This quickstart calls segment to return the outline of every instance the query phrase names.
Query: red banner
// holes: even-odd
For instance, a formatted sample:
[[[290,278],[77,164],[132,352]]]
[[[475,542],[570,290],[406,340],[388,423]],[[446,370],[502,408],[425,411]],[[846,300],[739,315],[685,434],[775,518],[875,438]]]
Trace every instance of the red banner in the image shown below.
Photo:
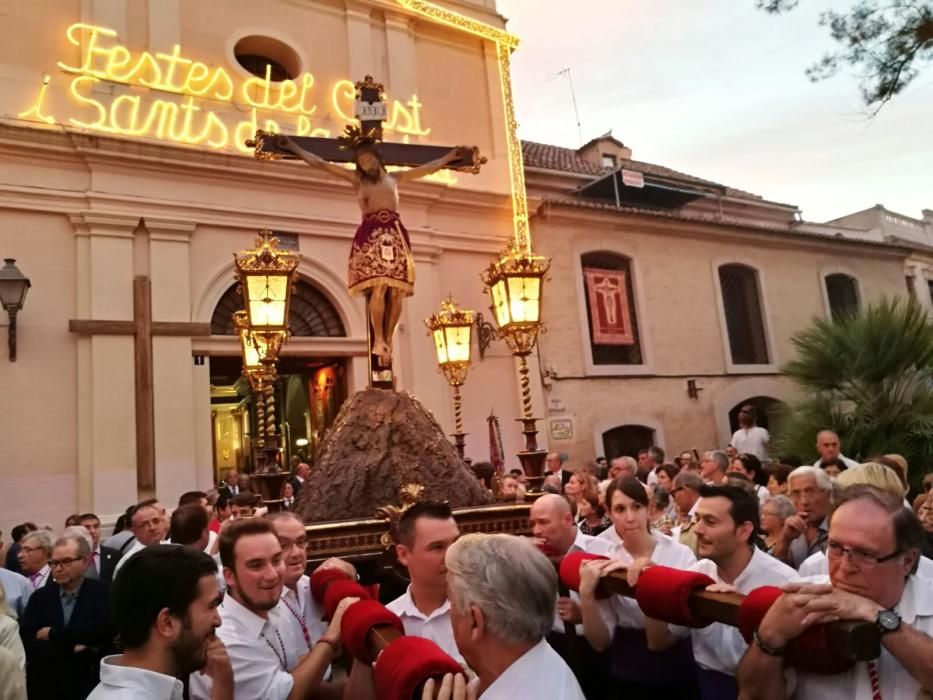
[[[586,268],[584,273],[592,321],[591,333],[592,343],[600,345],[633,345],[635,341],[629,311],[629,304],[626,280],[626,272],[618,270],[609,270]]]

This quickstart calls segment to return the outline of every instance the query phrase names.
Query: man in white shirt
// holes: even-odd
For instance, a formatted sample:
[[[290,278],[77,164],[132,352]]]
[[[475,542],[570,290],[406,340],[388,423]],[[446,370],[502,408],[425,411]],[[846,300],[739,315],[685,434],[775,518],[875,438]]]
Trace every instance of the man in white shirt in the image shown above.
[[[796,583],[784,586],[785,594],[774,603],[756,631],[756,637],[739,666],[739,679],[744,697],[753,700],[784,699],[795,681],[795,700],[868,700],[881,698],[895,700],[926,697],[933,683],[933,581],[915,575],[924,530],[913,512],[903,506],[900,496],[859,484],[843,491],[830,520],[828,552],[829,576],[825,583]],[[788,643],[811,626],[838,619],[873,622],[881,635],[882,655],[876,660],[856,663],[849,671],[834,675],[819,675],[798,671],[789,673],[784,667],[783,652]]]
[[[0,567],[0,586],[3,590],[6,604],[16,620],[22,619],[28,600],[34,589],[28,579],[22,575],[4,568]]]
[[[290,650],[289,657],[299,658],[308,653],[326,632],[327,624],[324,620],[324,609],[314,600],[310,590],[310,577],[304,573],[307,568],[307,537],[304,524],[294,513],[282,511],[269,517],[282,548],[285,570],[279,612],[284,620],[288,633],[283,638]],[[353,565],[340,559],[328,559],[320,565],[321,569],[337,568],[347,573],[348,578],[355,580],[358,573]],[[329,676],[329,671],[325,676],[325,681]]]
[[[454,637],[461,655],[477,676],[472,685],[472,696],[485,700],[516,700],[520,698],[540,698],[550,700],[585,700],[572,671],[544,639],[552,624],[554,598],[557,594],[557,575],[552,563],[528,540],[508,535],[489,535],[471,534],[461,538],[447,550],[448,589]]]
[[[89,694],[89,700],[182,700],[183,680],[190,672],[201,670],[213,679],[212,700],[233,700],[233,671],[223,645],[214,632],[220,621],[217,610],[220,599],[215,578],[216,568],[213,560],[202,552],[178,546],[154,546],[141,553],[126,565],[111,594],[117,629],[124,648],[124,654],[106,657],[101,661],[99,685]]]
[[[788,494],[796,509],[796,513],[785,520],[783,528],[772,552],[774,556],[797,568],[810,556],[819,551],[825,552],[828,532],[828,518],[833,490],[832,481],[824,471],[816,467],[803,466],[796,469],[790,473],[787,480]]]
[[[824,461],[829,462],[841,461],[847,468],[857,467],[859,463],[841,454],[841,448],[839,436],[834,432],[830,430],[825,430],[818,433],[816,441],[816,448],[821,457],[812,465],[819,469]]]
[[[753,405],[745,405],[740,410],[738,417],[739,428],[732,436],[731,444],[739,454],[752,454],[762,461],[767,461],[767,452],[770,441],[770,435],[767,430],[757,425],[757,412]]]
[[[130,526],[136,541],[115,566],[113,575],[114,579],[126,563],[133,555],[145,548],[163,543],[168,535],[169,523],[164,506],[156,499],[148,499],[139,503],[132,512],[130,518]]]
[[[578,592],[568,590],[559,584],[560,597],[556,598],[556,611],[547,641],[568,662],[588,697],[598,692],[608,673],[608,660],[594,651],[583,637],[582,614]],[[582,534],[574,523],[571,507],[566,498],[553,494],[545,494],[537,499],[530,509],[529,518],[533,536],[541,550],[556,564],[568,553],[579,551],[611,557],[616,548],[610,541]]]
[[[280,603],[285,572],[282,548],[273,525],[267,519],[250,518],[233,521],[220,536],[220,554],[228,590],[219,609],[222,624],[218,632],[230,658],[234,676],[234,700],[283,700],[287,698],[340,697],[339,691],[322,684],[322,680],[340,645],[340,624],[344,610],[359,599],[349,597],[340,603],[326,631],[303,657],[295,658],[286,642],[288,613]],[[189,690],[192,700],[211,699],[212,679],[205,674],[191,674]],[[357,688],[347,694],[348,698],[367,698],[371,692],[371,676],[369,689]],[[364,666],[356,663],[354,669]]]
[[[745,489],[735,486],[706,486],[701,489],[701,497],[696,511],[697,523],[694,529],[697,538],[700,560],[689,570],[702,572],[716,581],[711,590],[736,591],[745,594],[761,586],[774,585],[779,586],[797,577],[793,569],[755,547],[754,542],[759,529],[759,510],[757,498]],[[738,693],[735,680],[736,668],[747,646],[737,628],[718,623],[694,630],[671,626],[664,622],[646,618],[646,630],[649,648],[655,651],[666,650],[679,638],[692,634],[694,656],[699,669],[698,678],[703,700],[734,700]],[[637,578],[639,570],[630,575]]]
[[[385,606],[402,619],[406,635],[430,639],[455,659],[461,659],[454,639],[450,619],[450,603],[447,597],[447,571],[444,558],[448,549],[461,535],[448,503],[422,502],[411,507],[402,515],[399,522],[396,552],[400,563],[407,567],[411,583],[403,595]]]
[[[20,549],[17,555],[21,570],[29,581],[33,591],[46,585],[50,575],[50,569],[48,562],[52,555],[53,543],[51,534],[46,530],[35,530],[24,536],[20,543]]]

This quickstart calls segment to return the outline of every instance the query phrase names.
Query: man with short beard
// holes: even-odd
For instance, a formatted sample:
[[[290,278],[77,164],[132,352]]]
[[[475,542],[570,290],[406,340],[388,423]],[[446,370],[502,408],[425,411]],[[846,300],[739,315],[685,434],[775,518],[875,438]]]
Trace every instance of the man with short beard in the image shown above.
[[[222,625],[217,632],[230,657],[234,678],[234,699],[239,700],[281,700],[314,697],[340,697],[339,691],[322,684],[323,677],[341,644],[340,625],[344,611],[359,599],[347,597],[339,604],[326,631],[303,657],[297,659],[286,643],[288,632],[286,614],[280,602],[286,569],[282,548],[272,523],[261,518],[235,520],[221,533],[219,549],[228,591],[219,609]],[[190,697],[194,700],[211,698],[212,677],[198,672],[190,677]],[[355,693],[348,692],[346,697],[361,700],[369,695],[363,690]]]
[[[124,654],[104,657],[100,667],[100,683],[91,693],[87,700],[124,700],[129,697],[139,700],[182,700],[183,679],[196,670],[201,670],[213,680],[212,700],[233,700],[233,672],[222,642],[213,634],[220,621],[217,609],[220,599],[215,578],[216,566],[208,555],[188,548],[169,545],[155,545],[140,552],[127,562],[113,586],[112,603],[116,626],[124,648]]]

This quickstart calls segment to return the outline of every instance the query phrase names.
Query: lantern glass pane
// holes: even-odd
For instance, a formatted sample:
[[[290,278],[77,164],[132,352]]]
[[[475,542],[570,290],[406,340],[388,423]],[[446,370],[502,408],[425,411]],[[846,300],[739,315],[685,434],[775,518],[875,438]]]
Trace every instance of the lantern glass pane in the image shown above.
[[[513,277],[508,279],[509,287],[510,309],[513,322],[522,323],[533,323],[539,321],[540,277]]]
[[[255,343],[253,342],[247,329],[240,330],[241,347],[243,356],[244,367],[249,368],[258,367],[261,363],[261,359]]]
[[[288,281],[288,275],[257,275],[247,277],[247,291],[249,300],[250,324],[253,328],[274,327],[285,327],[285,307],[287,295]]]
[[[507,300],[506,282],[504,279],[496,282],[491,288],[491,292],[493,303],[493,308],[496,316],[496,320],[499,327],[505,327],[510,323],[509,308]]]
[[[451,326],[446,328],[448,358],[452,362],[470,362],[470,352],[471,326]]]
[[[433,332],[438,363],[441,365],[445,364],[449,361],[445,337],[443,329],[438,329]]]

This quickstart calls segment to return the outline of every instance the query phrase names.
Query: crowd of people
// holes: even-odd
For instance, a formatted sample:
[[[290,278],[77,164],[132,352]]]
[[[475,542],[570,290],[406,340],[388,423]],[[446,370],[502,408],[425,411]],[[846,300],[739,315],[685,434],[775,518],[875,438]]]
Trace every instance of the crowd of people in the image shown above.
[[[877,456],[860,464],[841,456],[838,436],[826,430],[815,437],[820,459],[807,467],[791,457],[769,462],[767,432],[755,425],[754,410],[743,409],[739,430],[727,450],[681,452],[671,463],[659,447],[578,467],[551,453],[539,495],[524,473],[488,474],[482,464],[476,471],[502,501],[530,501],[530,536],[463,534],[447,503],[421,502],[404,511],[397,525],[396,556],[411,582],[401,596],[384,601],[409,636],[430,640],[464,669],[427,683],[417,697],[449,700],[663,698],[737,699],[818,698],[912,700],[933,687],[933,474],[923,479],[923,492],[910,494],[907,462],[897,455]],[[60,533],[29,522],[16,526],[0,572],[0,700],[60,698],[222,699],[375,698],[381,694],[373,664],[347,658],[341,619],[360,599],[347,596],[327,615],[308,575],[306,526],[289,508],[268,514],[246,476],[230,471],[212,492],[188,492],[171,511],[155,498],[132,505],[105,539],[99,517],[91,513],[68,516]],[[623,576],[632,588],[655,565],[707,575],[711,591],[747,594],[766,585],[784,590],[747,641],[737,628],[718,622],[699,627],[683,627],[646,614],[633,597],[605,594],[604,578]],[[827,676],[793,667],[784,652],[812,626],[841,619],[873,623],[881,639],[881,656]],[[595,555],[580,566],[577,591],[558,578],[556,565],[574,551]],[[296,500],[311,471],[297,464],[282,497]],[[319,566],[356,581],[358,571],[350,561],[330,558]]]

